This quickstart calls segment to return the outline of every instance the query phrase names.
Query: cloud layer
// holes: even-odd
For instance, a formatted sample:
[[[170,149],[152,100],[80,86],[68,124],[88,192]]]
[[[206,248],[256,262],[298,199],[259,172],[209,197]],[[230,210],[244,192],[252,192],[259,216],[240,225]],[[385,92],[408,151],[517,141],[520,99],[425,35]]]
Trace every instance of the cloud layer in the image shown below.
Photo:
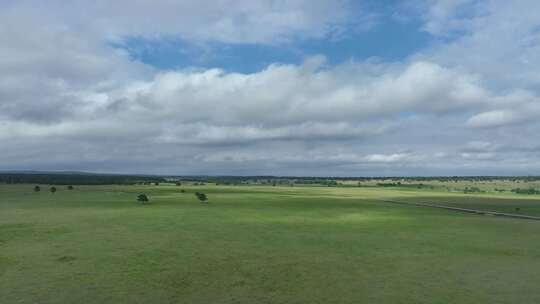
[[[368,30],[375,15],[347,1],[197,1],[84,1],[64,2],[8,1],[0,5],[0,149],[0,169],[42,169],[181,174],[385,175],[494,174],[535,174],[540,167],[539,150],[532,140],[540,129],[535,119],[540,113],[540,61],[536,55],[540,49],[540,19],[532,11],[539,4],[509,6],[501,1],[467,1],[419,1],[415,7],[423,30],[433,35],[433,44],[428,48],[399,61],[383,62],[375,59],[355,60],[330,65],[324,55],[313,54],[298,64],[269,63],[264,69],[250,73],[192,67],[170,70],[161,70],[133,59],[127,51],[114,46],[116,42],[135,36],[157,41],[174,36],[198,45],[212,42],[231,44],[293,45],[299,41],[336,39],[359,27]]]

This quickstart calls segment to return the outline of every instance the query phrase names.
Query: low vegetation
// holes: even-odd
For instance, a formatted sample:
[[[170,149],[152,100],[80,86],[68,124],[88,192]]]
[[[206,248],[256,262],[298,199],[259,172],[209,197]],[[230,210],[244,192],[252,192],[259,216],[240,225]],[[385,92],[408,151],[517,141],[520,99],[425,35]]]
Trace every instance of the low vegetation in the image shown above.
[[[137,197],[137,201],[141,203],[141,204],[145,204],[149,202],[149,199],[147,195],[145,194],[139,194]]]
[[[540,194],[540,191],[533,188],[524,189],[518,188],[517,188],[510,190],[514,193],[519,194],[533,195],[537,195]]]
[[[200,192],[196,192],[195,195],[201,203],[206,203],[208,199],[206,195],[206,194]]]

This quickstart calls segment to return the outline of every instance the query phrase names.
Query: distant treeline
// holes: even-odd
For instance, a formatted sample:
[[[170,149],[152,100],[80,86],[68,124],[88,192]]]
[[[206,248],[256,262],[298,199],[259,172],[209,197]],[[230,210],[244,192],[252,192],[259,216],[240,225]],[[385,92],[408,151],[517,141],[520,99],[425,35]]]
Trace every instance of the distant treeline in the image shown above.
[[[92,174],[78,173],[0,173],[0,183],[15,184],[25,183],[38,184],[72,185],[98,185],[121,184],[132,184],[148,182],[161,182],[165,181],[162,177],[146,176],[124,175]]]
[[[421,183],[417,184],[416,183],[404,184],[400,182],[396,182],[398,183],[377,183],[377,186],[380,187],[394,187],[411,188],[415,188],[419,189],[424,188],[428,188],[432,189],[435,188],[431,185],[426,185]]]
[[[540,176],[459,176],[437,177],[304,177],[282,176],[156,176],[134,175],[97,174],[78,172],[53,173],[47,172],[12,172],[10,173],[0,173],[0,183],[25,183],[71,185],[94,185],[117,184],[144,184],[166,182],[178,182],[187,181],[201,183],[214,183],[220,185],[247,185],[251,184],[260,185],[283,185],[306,184],[333,187],[355,187],[372,182],[381,187],[405,187],[416,188],[433,187],[423,183],[436,182],[478,182],[501,181],[526,182],[540,181]],[[357,181],[354,184],[342,182]],[[529,190],[515,192],[524,192]],[[475,192],[473,188],[471,192]]]
[[[445,176],[423,177],[398,177],[394,176],[382,177],[311,177],[289,176],[170,176],[165,179],[174,180],[196,181],[228,183],[247,183],[256,181],[270,183],[284,183],[292,181],[305,184],[313,184],[330,183],[342,181],[348,181],[371,182],[376,181],[401,182],[432,182],[436,181],[443,182],[457,182],[464,181],[468,182],[497,181],[520,181],[527,182],[540,181],[540,176]]]
[[[364,183],[374,183],[380,187],[404,187],[419,188],[430,187],[425,183],[436,182],[441,182],[445,183],[454,182],[454,183],[463,182],[469,183],[499,181],[521,182],[525,183],[529,182],[540,181],[540,176],[459,176],[437,177],[296,177],[292,176],[288,177],[280,176],[175,176],[165,177],[170,181],[193,181],[213,183],[224,185],[258,184],[267,185],[282,185],[303,184],[327,186],[331,187],[335,186],[348,187],[352,187],[356,185],[342,182],[356,181],[358,186]]]

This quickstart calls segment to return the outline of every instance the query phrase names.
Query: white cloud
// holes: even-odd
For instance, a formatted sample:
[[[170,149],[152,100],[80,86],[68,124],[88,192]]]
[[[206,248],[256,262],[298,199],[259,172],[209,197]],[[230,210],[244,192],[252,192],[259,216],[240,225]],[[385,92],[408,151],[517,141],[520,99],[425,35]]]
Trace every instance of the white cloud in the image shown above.
[[[271,126],[303,123],[311,121],[328,122],[356,122],[373,117],[383,117],[403,111],[409,111],[441,113],[481,105],[488,94],[478,85],[475,78],[428,62],[418,62],[392,71],[384,71],[376,75],[365,75],[363,64],[352,64],[324,69],[306,69],[306,65],[272,65],[262,71],[251,74],[229,73],[214,69],[196,72],[184,71],[160,73],[152,81],[133,84],[110,94],[109,101],[124,100],[125,109],[137,112],[152,108],[152,113],[144,115],[166,117],[188,123],[207,121],[222,125],[233,124],[258,124],[264,126]]]
[[[496,110],[494,111],[490,111],[481,113],[474,116],[470,118],[467,122],[467,126],[474,127],[496,127],[510,124],[515,122],[519,120],[519,116],[516,112],[507,110]]]
[[[532,121],[540,114],[540,59],[537,55],[540,51],[540,19],[536,11],[540,10],[540,2],[532,0],[518,1],[483,0],[479,1],[463,0],[454,1],[438,0],[423,2],[421,13],[426,22],[424,29],[436,36],[447,40],[413,57],[432,61],[444,65],[461,68],[468,73],[476,75],[482,80],[481,85],[492,94],[486,98],[486,108],[473,114],[466,122],[466,126],[474,128],[487,128],[504,127]]]
[[[493,160],[496,158],[496,154],[494,153],[490,153],[486,152],[484,153],[463,153],[462,152],[461,157],[468,160],[476,160],[480,161],[489,160]]]
[[[56,24],[61,28],[65,27],[109,40],[120,40],[127,36],[140,36],[148,38],[155,38],[171,36],[193,41],[217,41],[227,43],[279,43],[301,38],[320,38],[343,30],[344,25],[356,22],[358,14],[353,15],[349,13],[350,3],[345,0],[336,1],[314,0],[269,1],[229,0],[220,1],[202,0],[195,1],[189,0],[169,1],[165,0],[145,0],[129,1],[125,0],[107,1],[69,1],[52,0],[47,2],[33,1],[24,1],[2,6],[12,14],[28,18],[30,14],[45,16],[57,21],[47,25]]]
[[[401,162],[405,160],[410,159],[410,155],[405,153],[397,153],[393,154],[372,154],[365,156],[364,160],[368,162],[379,163],[388,163]]]
[[[529,121],[537,118],[540,114],[540,99],[534,95],[521,93],[520,93],[494,98],[492,103],[490,105],[493,109],[488,111],[482,112],[469,118],[466,124],[468,127],[481,128],[500,127]]]
[[[492,0],[471,1],[467,0],[438,0],[429,2],[428,8],[425,12],[427,29],[436,35],[453,37],[447,42],[440,43],[425,53],[431,60],[446,65],[463,67],[472,73],[480,75],[484,78],[491,88],[503,91],[513,90],[523,88],[538,91],[540,84],[540,56],[536,55],[540,52],[540,19],[537,13],[540,9],[540,2],[533,0],[514,1]],[[457,31],[459,35],[453,35]]]
[[[335,67],[323,68],[312,65],[315,59],[308,59],[304,65],[272,65],[262,71],[250,74],[228,73],[218,69],[166,72],[156,74],[150,81],[125,81],[123,85],[108,88],[92,87],[82,89],[68,85],[62,85],[51,91],[52,98],[40,98],[42,108],[36,113],[31,111],[35,104],[34,99],[18,94],[18,102],[1,105],[6,120],[22,120],[30,124],[46,121],[53,126],[45,127],[40,124],[40,136],[45,136],[46,129],[57,136],[60,129],[55,124],[72,124],[66,131],[102,130],[99,124],[111,129],[110,135],[121,127],[110,127],[121,121],[122,128],[146,128],[154,131],[156,138],[166,142],[193,142],[237,140],[333,138],[347,138],[380,134],[388,129],[388,123],[381,124],[381,120],[389,119],[403,111],[412,111],[420,113],[440,113],[481,106],[487,93],[477,83],[476,78],[429,62],[418,62],[405,66],[393,66],[374,73],[365,71],[371,69],[370,64],[350,63]],[[45,96],[41,87],[30,96]],[[36,119],[36,115],[44,115],[43,119]]]
[[[422,7],[424,7],[427,3],[428,9],[424,11],[423,16],[426,21],[424,25],[424,30],[434,35],[448,36],[456,32],[465,31],[468,29],[468,24],[467,19],[478,13],[478,6],[475,6],[476,0],[437,0],[422,2]]]

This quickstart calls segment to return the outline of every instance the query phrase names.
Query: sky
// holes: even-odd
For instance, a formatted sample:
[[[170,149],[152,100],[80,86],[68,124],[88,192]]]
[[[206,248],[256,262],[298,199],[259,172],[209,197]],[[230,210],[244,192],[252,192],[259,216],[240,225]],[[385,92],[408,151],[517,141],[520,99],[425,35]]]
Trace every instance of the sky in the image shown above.
[[[118,0],[72,1],[4,0],[0,2],[0,170],[46,170],[181,175],[386,176],[513,175],[540,175],[540,2],[536,0],[507,1],[503,0],[266,0]]]

